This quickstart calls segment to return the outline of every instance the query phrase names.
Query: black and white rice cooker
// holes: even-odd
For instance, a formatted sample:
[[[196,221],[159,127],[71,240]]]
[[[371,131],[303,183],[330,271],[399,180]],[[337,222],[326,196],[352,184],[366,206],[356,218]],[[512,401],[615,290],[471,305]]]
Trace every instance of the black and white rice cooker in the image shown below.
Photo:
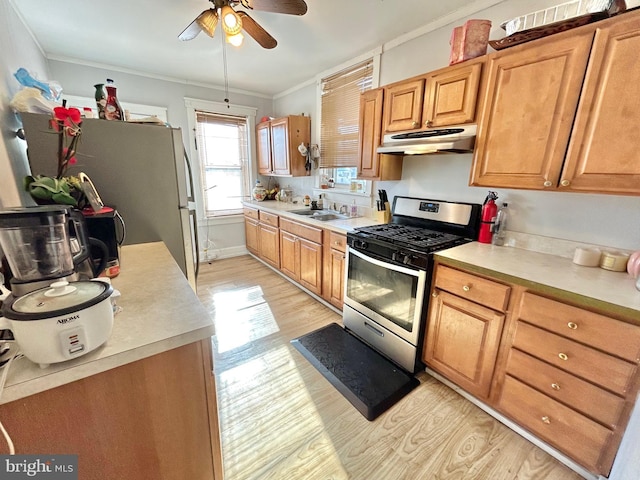
[[[22,352],[27,358],[45,368],[50,364],[64,361],[81,356],[95,349],[107,341],[111,333],[113,325],[113,309],[110,297],[113,292],[112,286],[106,282],[93,280],[75,282],[59,281],[46,288],[39,289],[17,298],[10,294],[2,304],[2,314],[4,318],[0,317],[0,329],[10,329]]]

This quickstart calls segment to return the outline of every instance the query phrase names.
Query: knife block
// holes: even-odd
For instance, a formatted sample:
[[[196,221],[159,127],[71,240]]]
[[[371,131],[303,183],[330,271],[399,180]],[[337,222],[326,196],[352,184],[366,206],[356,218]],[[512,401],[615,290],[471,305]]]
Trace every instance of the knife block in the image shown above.
[[[377,211],[377,210],[373,213],[375,213],[375,220],[381,223],[390,223],[391,219],[391,215],[390,206],[389,202],[385,202],[385,210]]]

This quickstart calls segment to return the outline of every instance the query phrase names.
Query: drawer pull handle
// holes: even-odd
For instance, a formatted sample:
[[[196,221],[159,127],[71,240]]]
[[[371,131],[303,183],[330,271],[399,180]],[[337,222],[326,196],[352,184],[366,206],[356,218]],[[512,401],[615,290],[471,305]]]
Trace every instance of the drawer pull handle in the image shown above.
[[[551,386],[551,388],[557,391],[561,390],[560,389],[560,388],[559,384],[555,383],[552,383]]]
[[[548,424],[552,423],[550,422],[550,418],[547,416],[543,416],[541,419],[543,423]]]
[[[466,285],[465,285],[462,287],[463,291],[468,292],[470,291],[471,287],[472,286]]]
[[[560,359],[565,361],[568,360],[568,356],[564,353],[559,353],[558,356]]]
[[[570,329],[575,330],[579,327],[578,326],[577,324],[573,322],[569,322],[567,325]]]

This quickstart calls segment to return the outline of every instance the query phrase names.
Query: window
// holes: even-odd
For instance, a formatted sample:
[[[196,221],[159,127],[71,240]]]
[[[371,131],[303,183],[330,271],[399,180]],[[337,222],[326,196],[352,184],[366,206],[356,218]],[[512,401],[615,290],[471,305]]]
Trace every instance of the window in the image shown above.
[[[242,200],[250,194],[248,164],[248,147],[247,122],[246,117],[212,113],[196,110],[196,146],[200,162],[205,216],[210,217],[237,214],[242,212]]]
[[[361,93],[372,88],[373,78],[373,60],[370,59],[332,75],[321,80],[321,125],[320,142],[321,154],[320,167],[330,168],[345,167],[356,167],[358,162],[359,107]]]

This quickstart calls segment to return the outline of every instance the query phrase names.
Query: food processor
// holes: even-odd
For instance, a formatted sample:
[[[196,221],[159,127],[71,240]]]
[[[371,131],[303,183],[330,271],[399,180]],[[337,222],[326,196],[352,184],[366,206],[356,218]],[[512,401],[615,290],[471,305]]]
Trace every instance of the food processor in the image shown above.
[[[70,207],[62,205],[48,205],[35,207],[23,207],[0,211],[0,247],[5,256],[12,275],[10,282],[11,291],[14,296],[21,296],[38,289],[47,287],[53,282],[61,280],[75,281],[79,279],[79,270],[91,260],[89,247],[90,243],[82,214]],[[84,275],[91,277],[96,276],[106,266],[106,257],[101,264]]]

